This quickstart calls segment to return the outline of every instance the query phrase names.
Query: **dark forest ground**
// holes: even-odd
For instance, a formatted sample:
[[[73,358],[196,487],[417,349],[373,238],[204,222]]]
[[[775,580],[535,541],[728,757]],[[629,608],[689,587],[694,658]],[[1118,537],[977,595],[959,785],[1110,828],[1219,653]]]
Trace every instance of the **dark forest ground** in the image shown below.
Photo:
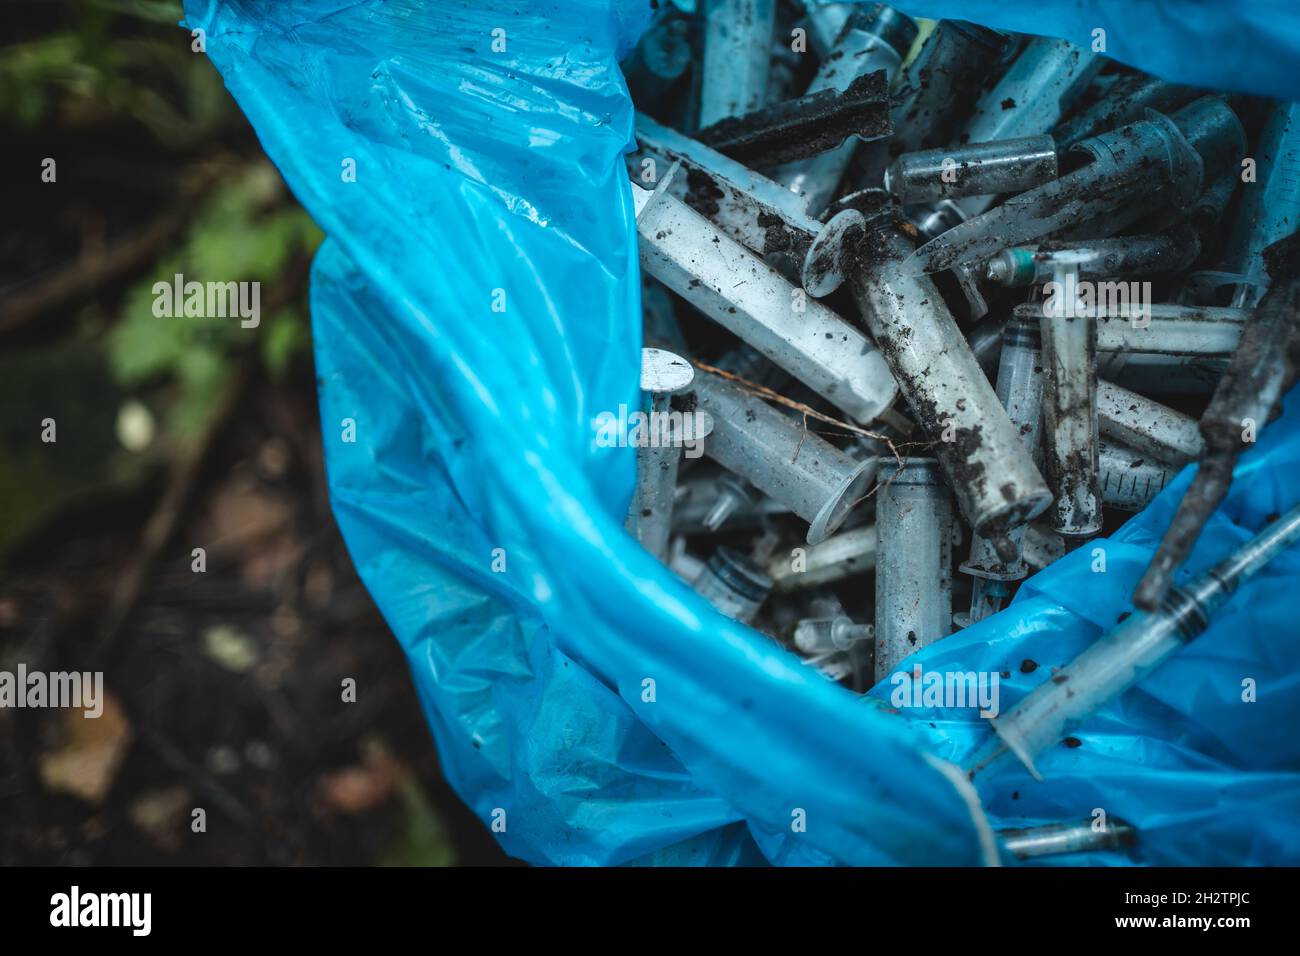
[[[307,271],[319,234],[286,191],[204,54],[193,52],[176,0],[10,0],[0,27],[0,664],[0,670],[103,670],[109,704],[99,721],[62,711],[0,709],[0,864],[496,864],[507,860],[485,828],[441,781],[434,746],[399,647],[357,577],[329,510],[320,443],[307,307]],[[262,324],[158,318],[150,310],[151,284],[179,270],[201,281],[260,281]],[[356,703],[341,702],[341,681],[356,679]],[[191,570],[191,550],[206,547],[206,571]],[[41,441],[44,419],[57,421],[57,442]],[[206,812],[206,833],[190,827],[196,807]],[[41,179],[47,158],[57,160],[57,179]]]
[[[277,385],[255,374],[209,447],[198,476],[123,628],[104,646],[105,615],[141,553],[140,532],[160,500],[165,474],[120,498],[92,498],[62,513],[17,547],[0,582],[0,658],[44,670],[103,668],[110,705],[103,719],[91,722],[58,710],[0,710],[0,864],[364,864],[382,862],[487,864],[507,860],[487,831],[440,778],[434,749],[401,650],[360,582],[328,509],[310,368]],[[207,543],[207,572],[191,571],[190,541]],[[341,703],[342,678],[357,679],[357,701]],[[207,833],[192,833],[192,810],[206,809]]]

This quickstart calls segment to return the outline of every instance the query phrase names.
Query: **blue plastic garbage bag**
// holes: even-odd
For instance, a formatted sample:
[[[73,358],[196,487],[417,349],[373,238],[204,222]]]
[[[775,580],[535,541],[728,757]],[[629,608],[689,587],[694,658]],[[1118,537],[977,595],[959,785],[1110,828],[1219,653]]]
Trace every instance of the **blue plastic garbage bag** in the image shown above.
[[[448,779],[513,856],[542,864],[719,863],[978,864],[997,860],[992,826],[1088,817],[1095,807],[1143,826],[1143,862],[1297,862],[1300,754],[1284,728],[1296,725],[1296,627],[1287,617],[1285,585],[1300,569],[1293,554],[1248,585],[1200,643],[1089,725],[1081,747],[1043,761],[1051,782],[1037,785],[1017,770],[977,792],[954,767],[985,728],[974,715],[892,711],[886,687],[863,699],[821,678],[761,635],[718,614],[622,531],[634,477],[634,450],[596,446],[593,420],[637,402],[640,332],[635,230],[622,154],[632,143],[633,111],[617,65],[647,21],[651,4],[587,0],[540,2],[387,0],[186,0],[187,28],[205,30],[205,48],[295,194],[328,235],[312,270],[312,309],[323,433],[333,508],[358,570],[406,652]],[[1074,558],[1034,580],[1008,612],[930,649],[925,666],[949,660],[1012,671],[1007,696],[1035,682],[1012,667],[1032,655],[1044,665],[1063,662],[1115,617],[1172,506],[1167,495],[1111,542],[1104,576]],[[1300,428],[1292,408],[1241,466],[1244,476],[1192,561],[1201,567],[1271,512],[1293,503]],[[1229,691],[1247,676],[1259,682],[1259,704],[1236,705]]]

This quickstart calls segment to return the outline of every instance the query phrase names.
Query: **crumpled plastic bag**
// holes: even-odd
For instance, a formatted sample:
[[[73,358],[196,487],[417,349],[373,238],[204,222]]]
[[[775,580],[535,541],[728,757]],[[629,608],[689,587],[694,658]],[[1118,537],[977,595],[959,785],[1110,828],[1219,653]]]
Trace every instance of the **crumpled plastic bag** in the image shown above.
[[[1045,785],[1013,770],[978,794],[953,765],[987,728],[971,716],[888,711],[887,687],[861,698],[825,680],[758,633],[723,617],[632,541],[621,526],[634,481],[634,450],[595,446],[593,420],[637,399],[640,323],[635,220],[621,154],[633,143],[633,110],[617,65],[649,18],[651,4],[611,0],[430,2],[422,0],[187,0],[185,27],[205,30],[206,50],[292,190],[328,236],[314,262],[311,301],[323,433],[332,506],[357,568],[405,651],[449,781],[512,855],[536,863],[571,864],[980,864],[997,860],[991,826],[1086,818],[1095,806],[1144,828],[1137,859],[1152,863],[1298,862],[1297,695],[1297,629],[1285,605],[1300,557],[1291,553],[1245,587],[1203,639],[1081,731],[1082,747],[1044,759]],[[1075,555],[1031,581],[1008,611],[928,649],[923,664],[1014,669],[1025,658],[1062,663],[1115,618],[1173,505],[1168,493],[1111,542],[1108,573],[1094,576]],[[1293,504],[1300,433],[1293,405],[1238,469],[1243,477],[1192,559],[1201,568],[1270,512]],[[1232,704],[1243,676],[1259,680],[1259,704]],[[1028,674],[1007,682],[1017,692],[1035,683]]]

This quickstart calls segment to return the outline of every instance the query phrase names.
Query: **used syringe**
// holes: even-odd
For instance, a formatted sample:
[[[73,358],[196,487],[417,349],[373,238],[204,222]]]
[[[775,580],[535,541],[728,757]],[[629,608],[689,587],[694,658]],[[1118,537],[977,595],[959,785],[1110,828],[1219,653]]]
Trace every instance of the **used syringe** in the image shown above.
[[[777,553],[769,562],[767,569],[777,592],[787,592],[818,587],[874,570],[878,540],[875,525],[864,525],[853,529],[840,532],[815,545],[800,547],[799,561],[790,553]]]
[[[759,108],[765,101],[769,76],[769,60],[776,19],[776,0],[708,0],[703,5],[705,28],[703,51],[701,100],[699,121],[702,127]]]
[[[916,250],[903,268],[910,273],[930,273],[994,256],[999,250],[1067,229],[1118,210],[1120,218],[1138,215],[1165,202],[1186,206],[1194,201],[1207,181],[1240,157],[1245,148],[1245,135],[1238,117],[1221,99],[1206,96],[1165,117],[1152,111],[1147,119],[1079,143],[1073,151],[1091,159],[1085,165],[1045,185],[1014,196],[1000,206],[958,225]]]
[[[873,483],[878,465],[876,458],[859,461],[807,429],[798,418],[786,414],[720,376],[700,371],[694,381],[699,410],[709,414],[713,429],[705,445],[705,453],[734,474],[742,477],[810,523],[807,541],[813,545],[825,539],[843,524],[852,508],[865,498]]]
[[[1033,455],[1038,446],[1042,416],[1042,391],[1043,367],[1040,327],[1035,319],[1023,317],[1014,317],[1006,323],[996,382],[996,391],[1029,454]],[[959,568],[973,577],[970,613],[959,623],[965,626],[997,612],[1010,594],[1010,583],[1027,577],[1028,569],[1019,553],[1026,525],[1021,525],[1007,533],[1017,549],[1017,557],[1010,562],[1000,557],[993,542],[978,533],[973,535],[969,557]]]
[[[647,423],[644,429],[638,429],[637,477],[635,490],[625,521],[625,526],[651,554],[662,560],[667,557],[678,471],[684,446],[692,442],[699,443],[711,430],[711,424],[690,414],[674,413],[671,409],[671,396],[688,388],[694,377],[694,369],[687,360],[671,352],[655,348],[642,348],[641,388],[648,401]]]
[[[872,421],[893,403],[898,389],[884,359],[867,337],[818,301],[810,299],[757,256],[714,226],[710,221],[670,194],[673,173],[662,176],[653,193],[633,185],[642,267],[677,294],[858,421]]]
[[[879,70],[885,71],[887,81],[892,81],[902,61],[917,34],[917,26],[910,18],[882,3],[854,11],[839,34],[832,51],[823,61],[807,92],[814,93],[824,89],[844,90],[857,77]],[[774,169],[770,173],[772,178],[803,198],[809,215],[819,215],[828,205],[856,150],[857,140],[851,139],[838,147],[810,158]]]
[[[1039,186],[1056,178],[1058,174],[1058,158],[1055,144],[1050,136],[1041,135],[1020,138],[937,148],[900,155],[884,173],[884,187],[901,202],[908,205],[936,200],[1017,192]]]
[[[998,830],[997,834],[1005,849],[1017,859],[1022,860],[1040,857],[1106,850],[1116,850],[1133,846],[1137,840],[1137,830],[1125,821],[1114,819],[1099,827],[1091,822],[1047,824],[1043,826]]]
[[[969,771],[972,777],[1011,751],[1037,780],[1043,780],[1033,760],[1102,706],[1143,679],[1207,628],[1211,617],[1245,581],[1300,538],[1300,504],[1284,514],[1217,565],[1181,586],[1172,588],[1158,609],[1150,612],[1137,612],[1096,642],[1008,712],[990,721],[996,737],[973,758]]]
[[[1001,285],[1017,287],[1050,282],[1064,258],[1077,268],[1080,278],[1104,278],[1180,271],[1190,265],[1199,251],[1200,243],[1192,230],[1180,230],[1170,235],[1131,236],[1075,242],[1048,242],[1035,247],[1017,247],[1004,250],[988,262],[986,272],[988,280]]]

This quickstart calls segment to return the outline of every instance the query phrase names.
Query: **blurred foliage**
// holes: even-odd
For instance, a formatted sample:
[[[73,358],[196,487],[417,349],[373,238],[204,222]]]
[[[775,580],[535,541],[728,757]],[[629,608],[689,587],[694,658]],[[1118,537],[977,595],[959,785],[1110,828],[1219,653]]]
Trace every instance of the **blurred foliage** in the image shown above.
[[[0,342],[12,375],[24,379],[26,366],[48,379],[51,393],[86,395],[69,380],[86,381],[91,366],[109,448],[77,474],[49,474],[63,457],[27,456],[32,424],[57,408],[50,400],[6,402],[0,414],[0,489],[37,491],[39,509],[29,494],[13,497],[29,520],[8,522],[10,534],[0,535],[0,553],[39,519],[55,514],[85,492],[120,487],[123,480],[138,480],[139,468],[103,467],[124,452],[112,439],[113,418],[123,402],[138,397],[159,419],[158,441],[127,458],[166,459],[199,436],[216,400],[240,363],[258,361],[272,378],[281,379],[311,343],[306,313],[307,263],[323,236],[290,195],[261,150],[205,54],[193,51],[180,0],[64,0],[24,5],[14,40],[0,46],[0,132],[20,155],[61,155],[58,191],[15,196],[8,249],[24,251],[24,261],[5,278],[16,289],[39,278],[76,274],[89,250],[121,244],[194,203],[194,209],[167,243],[77,301],[49,308],[23,329],[31,344],[15,350]],[[245,328],[238,317],[162,317],[154,314],[154,286],[181,274],[185,281],[260,283],[259,325]],[[44,361],[75,344],[79,362]],[[60,428],[77,413],[64,407]],[[123,174],[122,189],[104,188]]]
[[[183,32],[176,28],[183,14],[178,0],[81,0],[67,5],[72,9],[65,29],[0,49],[0,113],[21,127],[32,128],[56,118],[74,125],[108,116],[127,116],[147,128],[158,141],[174,148],[199,144],[235,114],[221,81],[203,55],[193,52]]]
[[[407,775],[401,781],[398,790],[403,810],[402,830],[396,837],[378,862],[384,866],[446,867],[456,863],[456,853],[448,838],[445,827],[416,779]]]
[[[0,555],[28,532],[106,484],[134,480],[142,473],[114,442],[114,416],[120,395],[98,350],[76,341],[54,347],[0,355],[0,376],[6,397],[0,409]],[[40,440],[46,418],[55,421],[54,442],[46,443]]]
[[[173,379],[180,387],[179,397],[168,409],[167,431],[183,440],[201,428],[205,413],[231,371],[233,353],[250,341],[258,342],[263,360],[273,374],[282,374],[290,361],[310,340],[305,322],[292,307],[283,284],[296,281],[285,273],[312,253],[323,236],[301,208],[284,203],[282,182],[271,165],[261,162],[244,167],[238,176],[218,186],[195,217],[182,242],[126,293],[119,322],[109,333],[109,355],[117,382],[128,388]],[[256,327],[244,328],[238,318],[160,318],[154,314],[155,282],[170,282],[178,273],[187,280],[261,283],[261,308],[271,310]]]

